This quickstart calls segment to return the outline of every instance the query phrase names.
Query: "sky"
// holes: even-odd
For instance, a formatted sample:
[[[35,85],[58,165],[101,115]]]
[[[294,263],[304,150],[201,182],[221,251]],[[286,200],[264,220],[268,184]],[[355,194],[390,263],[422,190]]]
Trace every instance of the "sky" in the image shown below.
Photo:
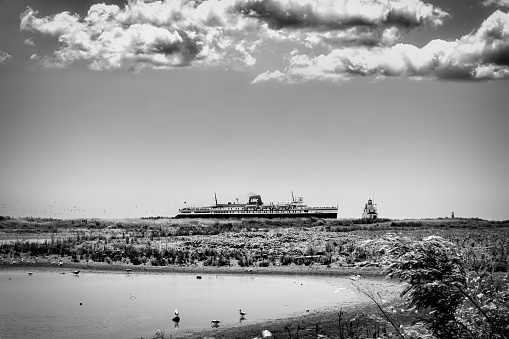
[[[250,194],[260,194],[265,202],[286,202],[295,194],[311,206],[339,206],[338,218],[360,218],[367,199],[375,199],[380,217],[397,219],[457,216],[499,220],[509,220],[509,90],[509,0],[160,0],[100,1],[88,0],[0,0],[0,215],[64,218],[126,218],[175,215],[182,206],[213,205],[215,193],[219,202],[245,202]]]

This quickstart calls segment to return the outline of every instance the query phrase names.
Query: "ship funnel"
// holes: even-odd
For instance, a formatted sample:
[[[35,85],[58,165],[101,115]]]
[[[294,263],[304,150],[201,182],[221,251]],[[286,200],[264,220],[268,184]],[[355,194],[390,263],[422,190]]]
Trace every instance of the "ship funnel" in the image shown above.
[[[257,206],[263,205],[263,203],[260,195],[253,195],[251,196],[250,196],[248,201],[248,205],[259,205]]]

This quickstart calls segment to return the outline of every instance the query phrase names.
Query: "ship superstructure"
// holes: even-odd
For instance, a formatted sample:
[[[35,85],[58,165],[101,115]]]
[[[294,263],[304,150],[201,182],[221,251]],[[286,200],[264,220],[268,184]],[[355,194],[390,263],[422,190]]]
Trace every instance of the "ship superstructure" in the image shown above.
[[[217,203],[217,196],[215,205],[203,207],[185,207],[179,210],[175,218],[278,218],[307,217],[330,218],[337,218],[338,208],[333,206],[329,207],[310,207],[304,204],[303,197],[294,197],[292,192],[292,202],[284,203],[273,204],[275,203],[264,204],[260,195],[251,195],[246,204],[236,202],[236,203],[229,202],[225,204]]]

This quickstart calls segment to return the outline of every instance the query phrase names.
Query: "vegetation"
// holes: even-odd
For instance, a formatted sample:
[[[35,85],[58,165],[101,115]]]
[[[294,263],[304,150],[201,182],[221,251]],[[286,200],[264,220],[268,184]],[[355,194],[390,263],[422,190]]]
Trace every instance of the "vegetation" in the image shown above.
[[[476,219],[403,220],[379,220],[371,224],[363,220],[280,219],[208,220],[178,220],[162,218],[118,220],[85,219],[73,220],[40,219],[32,218],[18,219],[2,217],[0,221],[0,236],[18,235],[19,239],[12,242],[0,242],[0,255],[5,265],[26,262],[54,262],[58,260],[85,263],[102,262],[110,264],[157,266],[236,266],[245,267],[290,266],[294,265],[332,267],[381,267],[388,276],[408,283],[402,294],[402,304],[388,305],[377,294],[370,291],[361,291],[369,296],[379,311],[347,319],[340,311],[337,319],[327,324],[317,322],[314,327],[291,324],[279,329],[279,337],[331,335],[336,338],[444,338],[509,339],[509,221],[499,222]],[[38,242],[22,240],[21,235],[43,237]]]
[[[394,235],[389,235],[379,240],[369,241],[365,245],[375,247],[383,256],[384,271],[388,276],[397,278],[408,283],[401,296],[406,297],[404,304],[406,311],[421,312],[419,318],[420,322],[414,329],[414,335],[408,336],[399,333],[401,337],[430,338],[478,338],[509,339],[509,276],[506,271],[505,276],[496,275],[494,271],[495,266],[485,261],[480,268],[471,266],[472,262],[464,259],[463,250],[445,239],[437,236],[430,236],[420,240]]]
[[[163,266],[172,265],[238,266],[247,267],[257,266],[320,265],[344,267],[380,266],[381,254],[373,247],[365,246],[364,240],[381,238],[390,231],[415,239],[421,239],[433,235],[440,236],[454,244],[460,251],[468,270],[477,270],[487,266],[495,272],[506,272],[508,268],[509,248],[509,222],[492,222],[475,219],[423,220],[415,221],[388,221],[361,225],[362,218],[352,222],[348,220],[293,219],[195,220],[154,219],[148,220],[133,219],[121,220],[80,219],[76,220],[33,219],[12,219],[4,217],[0,224],[0,230],[5,236],[16,234],[19,240],[0,243],[0,256],[5,260],[16,260],[22,258],[34,261],[36,257],[55,256],[72,261],[103,262],[121,264]],[[43,237],[39,242],[25,241],[21,235]]]

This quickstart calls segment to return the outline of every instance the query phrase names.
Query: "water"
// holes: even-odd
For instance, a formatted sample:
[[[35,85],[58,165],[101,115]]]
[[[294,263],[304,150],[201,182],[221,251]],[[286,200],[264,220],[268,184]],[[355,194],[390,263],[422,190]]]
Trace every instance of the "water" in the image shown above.
[[[289,316],[329,306],[343,306],[366,300],[355,289],[347,278],[326,278],[243,275],[215,275],[203,274],[200,280],[193,274],[94,273],[85,271],[76,276],[69,270],[63,269],[59,272],[34,271],[33,275],[28,275],[28,271],[0,271],[0,338],[132,338],[152,335],[159,329],[169,332],[209,328],[213,319],[221,320],[221,327]],[[172,320],[175,308],[179,309],[181,320],[176,328]],[[240,319],[239,308],[247,313],[244,319]]]

